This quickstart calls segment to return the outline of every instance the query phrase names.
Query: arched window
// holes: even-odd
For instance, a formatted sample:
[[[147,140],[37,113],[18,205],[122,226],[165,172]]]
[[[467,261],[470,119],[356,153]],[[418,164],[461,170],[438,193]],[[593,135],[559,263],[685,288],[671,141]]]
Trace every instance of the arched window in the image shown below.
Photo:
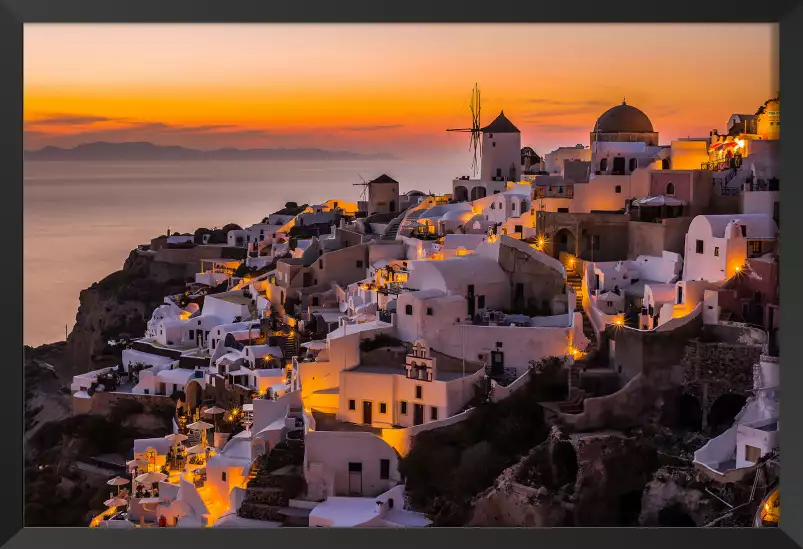
[[[670,183],[667,184],[666,189],[666,194],[669,195],[674,195],[675,193],[675,188],[674,184],[670,182]]]
[[[608,163],[607,158],[603,158],[600,162],[600,171],[604,172],[608,170],[607,169]]]
[[[662,158],[662,169],[666,170],[670,169],[670,161],[668,158],[664,158],[663,160]]]

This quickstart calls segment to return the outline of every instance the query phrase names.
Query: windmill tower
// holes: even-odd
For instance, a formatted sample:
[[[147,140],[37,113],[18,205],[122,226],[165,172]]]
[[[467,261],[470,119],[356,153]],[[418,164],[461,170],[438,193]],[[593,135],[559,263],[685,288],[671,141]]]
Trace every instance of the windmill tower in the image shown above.
[[[372,180],[367,182],[360,176],[363,182],[352,184],[355,186],[362,186],[363,189],[361,193],[359,205],[361,210],[367,211],[368,215],[379,213],[397,213],[399,210],[399,182],[388,176],[389,175],[383,174]]]

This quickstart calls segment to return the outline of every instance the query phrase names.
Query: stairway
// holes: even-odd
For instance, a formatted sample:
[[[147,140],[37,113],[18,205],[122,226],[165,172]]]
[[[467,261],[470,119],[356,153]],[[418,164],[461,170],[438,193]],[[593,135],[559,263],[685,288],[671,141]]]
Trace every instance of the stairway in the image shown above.
[[[395,240],[398,233],[399,228],[405,216],[406,212],[404,212],[398,216],[391,221],[386,227],[381,237],[382,240]]]
[[[570,398],[573,391],[581,388],[582,379],[581,372],[588,367],[594,362],[598,344],[595,332],[583,308],[583,294],[582,277],[573,269],[567,268],[567,282],[573,289],[576,295],[576,303],[575,310],[581,313],[583,326],[583,334],[589,341],[587,348],[583,351],[587,354],[575,362],[569,369],[569,388]],[[575,405],[582,409],[582,400]]]

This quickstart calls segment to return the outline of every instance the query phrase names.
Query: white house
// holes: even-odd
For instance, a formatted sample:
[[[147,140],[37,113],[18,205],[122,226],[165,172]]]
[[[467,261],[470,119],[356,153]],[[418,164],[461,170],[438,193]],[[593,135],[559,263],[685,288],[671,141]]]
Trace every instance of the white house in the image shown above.
[[[408,427],[445,419],[459,413],[474,394],[474,386],[485,374],[481,364],[474,361],[465,364],[457,359],[432,352],[426,343],[421,340],[414,343],[411,353],[403,358],[404,363],[393,361],[402,360],[401,356],[392,355],[387,365],[362,364],[340,372],[338,419],[354,423],[386,428],[399,427]],[[438,367],[438,361],[443,361],[442,367]]]
[[[741,412],[736,416],[733,426],[721,435],[711,440],[694,454],[694,462],[698,469],[717,480],[724,482],[733,482],[733,476],[751,468],[763,457],[779,447],[780,413],[780,384],[779,380],[780,362],[777,357],[763,355],[754,371],[753,391],[755,396],[750,397]]]
[[[404,485],[399,485],[375,497],[330,497],[313,508],[309,516],[309,527],[334,527],[338,528],[359,527],[389,527],[393,528],[414,527],[425,527],[431,525],[431,521],[422,514],[405,509]]]
[[[759,257],[773,251],[777,243],[778,229],[771,216],[767,214],[745,214],[727,215],[703,215],[695,217],[690,225],[686,236],[683,280],[704,280],[712,282],[723,281],[742,271],[746,259]]]
[[[587,146],[579,144],[573,147],[560,147],[546,154],[544,162],[545,162],[544,170],[551,175],[564,175],[564,166],[567,161],[583,161],[587,162],[591,160],[591,149]]]

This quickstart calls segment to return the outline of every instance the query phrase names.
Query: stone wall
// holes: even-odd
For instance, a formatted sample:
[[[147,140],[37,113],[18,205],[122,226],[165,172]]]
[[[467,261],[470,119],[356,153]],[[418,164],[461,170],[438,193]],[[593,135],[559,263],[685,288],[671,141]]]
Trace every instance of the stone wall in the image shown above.
[[[685,346],[683,360],[684,373],[683,383],[686,393],[696,397],[701,403],[704,419],[708,414],[711,407],[718,397],[727,393],[749,396],[753,385],[753,366],[759,361],[762,350],[761,345],[746,345],[722,343],[705,343],[698,340],[690,342]]]
[[[164,406],[175,407],[174,401],[169,396],[136,394],[116,392],[95,392],[91,398],[81,398],[73,397],[73,415],[86,414],[108,414],[119,403],[125,401],[133,401],[140,402],[144,407],[143,413],[148,413]]]

